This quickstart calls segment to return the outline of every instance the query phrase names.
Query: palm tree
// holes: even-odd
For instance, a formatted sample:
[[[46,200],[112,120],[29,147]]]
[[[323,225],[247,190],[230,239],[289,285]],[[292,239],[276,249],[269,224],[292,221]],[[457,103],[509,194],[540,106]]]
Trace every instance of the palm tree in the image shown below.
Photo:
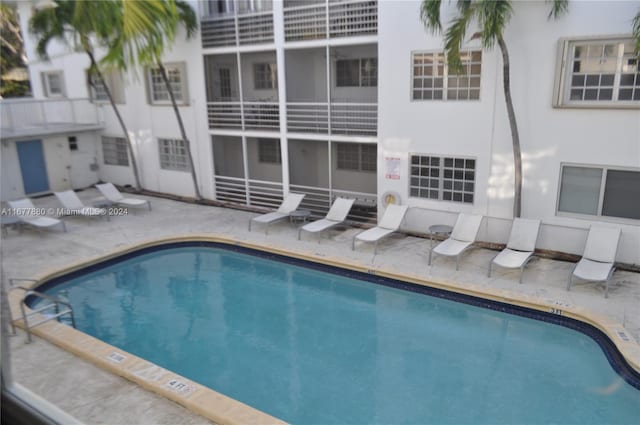
[[[456,5],[458,10],[458,15],[454,17],[444,34],[445,51],[450,68],[457,72],[461,71],[460,49],[465,40],[467,29],[472,22],[476,21],[480,31],[471,37],[480,39],[484,48],[491,49],[497,43],[501,51],[503,62],[503,87],[512,139],[514,159],[514,202],[513,213],[514,217],[520,217],[522,200],[522,163],[520,142],[516,118],[510,88],[510,66],[508,50],[504,37],[504,31],[513,13],[512,1],[508,0],[458,0]],[[421,19],[426,28],[437,34],[443,31],[440,16],[441,0],[423,0],[421,7]],[[556,18],[568,11],[568,0],[552,0],[549,18]]]
[[[96,76],[105,91],[126,139],[137,189],[142,187],[140,181],[136,158],[134,154],[132,142],[123,119],[115,103],[110,89],[96,60],[92,39],[103,45],[109,44],[113,38],[112,27],[122,20],[114,6],[114,0],[90,1],[58,0],[55,7],[37,10],[31,18],[29,25],[30,32],[36,36],[38,40],[36,50],[39,56],[44,59],[48,59],[47,48],[52,39],[66,44],[81,48],[90,58],[89,81],[92,81],[92,76]]]
[[[186,3],[180,0],[148,0],[144,1],[128,0],[121,0],[123,21],[116,40],[112,43],[110,51],[105,58],[108,63],[112,63],[122,69],[126,69],[130,66],[138,63],[143,66],[157,68],[162,78],[171,101],[188,157],[196,198],[201,201],[202,197],[199,188],[190,144],[166,69],[162,62],[162,56],[165,50],[174,42],[178,27],[182,24],[186,31],[187,38],[191,38],[197,30],[197,16],[191,7]]]

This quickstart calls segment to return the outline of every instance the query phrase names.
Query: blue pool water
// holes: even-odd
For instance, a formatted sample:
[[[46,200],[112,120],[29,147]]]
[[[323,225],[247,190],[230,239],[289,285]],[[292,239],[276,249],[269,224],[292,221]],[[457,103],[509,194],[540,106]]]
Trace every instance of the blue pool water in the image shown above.
[[[637,424],[640,419],[640,393],[613,370],[600,346],[585,334],[561,326],[359,280],[215,247],[179,247],[143,254],[49,287],[49,294],[64,294],[72,303],[80,330],[286,421],[299,424],[495,424],[510,423]]]

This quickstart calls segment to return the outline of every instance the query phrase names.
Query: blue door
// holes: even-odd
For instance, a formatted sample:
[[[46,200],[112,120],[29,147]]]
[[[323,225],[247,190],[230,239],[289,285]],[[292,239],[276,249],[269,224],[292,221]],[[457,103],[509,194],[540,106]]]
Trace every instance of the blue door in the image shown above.
[[[30,141],[24,141],[16,143],[21,171],[24,185],[25,194],[29,194],[48,191],[49,185],[43,150],[42,144],[42,140],[34,140]]]

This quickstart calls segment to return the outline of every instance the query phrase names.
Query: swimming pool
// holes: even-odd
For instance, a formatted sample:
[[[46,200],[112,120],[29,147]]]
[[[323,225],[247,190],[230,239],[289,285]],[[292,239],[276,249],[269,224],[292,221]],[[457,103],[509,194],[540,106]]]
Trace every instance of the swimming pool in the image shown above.
[[[638,377],[596,330],[575,321],[374,276],[218,244],[188,243],[150,248],[52,280],[44,287],[47,293],[67,296],[73,305],[80,330],[284,420],[299,423],[636,423],[640,394]],[[522,316],[534,316],[547,322]]]

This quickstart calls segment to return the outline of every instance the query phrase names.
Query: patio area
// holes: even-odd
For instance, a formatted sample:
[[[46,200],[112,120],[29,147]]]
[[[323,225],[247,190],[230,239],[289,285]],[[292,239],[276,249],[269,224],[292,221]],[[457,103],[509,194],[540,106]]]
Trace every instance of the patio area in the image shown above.
[[[534,297],[544,301],[579,307],[619,322],[636,341],[640,341],[640,273],[617,271],[613,277],[608,299],[603,298],[603,289],[595,285],[574,284],[570,293],[565,288],[573,263],[536,258],[527,266],[522,284],[518,284],[519,271],[496,269],[491,278],[487,278],[488,264],[496,252],[486,249],[473,249],[461,259],[459,272],[455,270],[455,259],[437,256],[432,267],[428,266],[430,240],[398,234],[379,244],[378,253],[374,255],[373,245],[357,245],[356,250],[351,250],[351,238],[363,229],[348,227],[338,229],[319,239],[314,234],[297,241],[297,225],[284,222],[271,226],[267,235],[259,225],[249,232],[246,224],[255,213],[223,208],[190,204],[164,199],[130,195],[151,200],[154,210],[129,210],[129,215],[90,220],[80,217],[65,218],[68,233],[56,231],[43,232],[27,229],[21,234],[11,229],[2,238],[2,268],[4,278],[30,278],[60,269],[70,264],[89,260],[129,246],[160,238],[195,235],[215,235],[315,256],[341,259],[376,270],[447,280],[462,287],[473,285],[477,288],[508,291],[516,296]],[[163,398],[151,393],[124,379],[110,374],[36,337],[34,343],[28,345],[22,332],[10,338],[12,375],[14,380],[84,422],[117,424],[134,423],[193,424],[210,422]],[[36,207],[60,207],[53,196],[33,200]],[[100,195],[94,188],[77,193],[86,204]],[[425,223],[424,232],[432,223]]]

